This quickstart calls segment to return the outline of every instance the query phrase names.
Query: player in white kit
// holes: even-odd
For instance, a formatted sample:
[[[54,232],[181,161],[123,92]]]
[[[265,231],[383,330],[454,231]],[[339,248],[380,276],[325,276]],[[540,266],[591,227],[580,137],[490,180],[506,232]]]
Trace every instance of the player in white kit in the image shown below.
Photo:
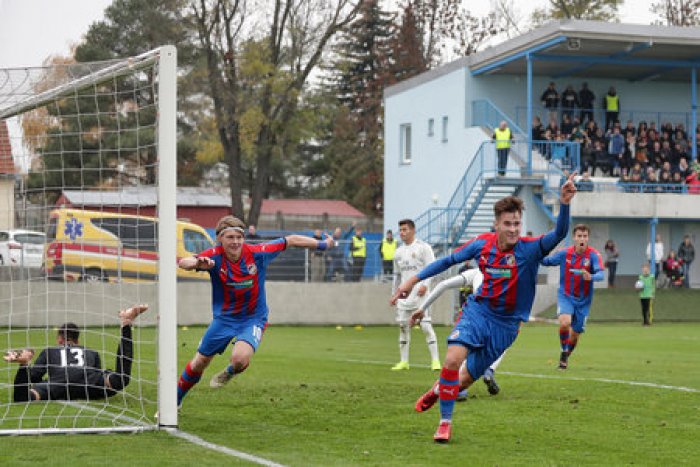
[[[394,290],[404,281],[435,260],[434,254],[430,245],[420,240],[415,238],[415,223],[409,219],[399,220],[399,234],[403,243],[396,251],[394,258]],[[409,352],[411,332],[411,326],[409,322],[411,315],[420,307],[420,298],[428,292],[430,280],[419,283],[406,298],[400,299],[396,302],[397,310],[397,320],[400,330],[399,339],[400,361],[391,370],[409,370]],[[425,319],[420,322],[420,326],[425,335],[431,358],[431,369],[437,371],[441,370],[437,341],[430,319]]]
[[[426,319],[430,319],[429,309],[433,302],[448,289],[464,289],[468,291],[467,295],[476,292],[483,282],[483,275],[478,268],[468,269],[466,265],[457,275],[442,281],[424,298],[418,310],[413,313],[408,321],[410,325],[418,323]],[[506,352],[503,352],[499,358],[491,364],[484,374],[482,378],[487,387],[488,391],[491,395],[496,395],[501,390],[495,380],[495,372],[498,366],[501,362]],[[462,384],[466,379],[466,361],[460,367],[459,378],[460,376],[460,390],[458,394],[457,401],[466,400],[468,394],[467,390]],[[424,407],[420,404],[424,402],[422,397],[416,406],[416,410],[421,411],[427,410],[430,407]],[[466,303],[461,304],[462,308],[461,313],[467,312]],[[435,400],[437,400],[437,394],[435,391]],[[460,320],[458,315],[455,321]]]

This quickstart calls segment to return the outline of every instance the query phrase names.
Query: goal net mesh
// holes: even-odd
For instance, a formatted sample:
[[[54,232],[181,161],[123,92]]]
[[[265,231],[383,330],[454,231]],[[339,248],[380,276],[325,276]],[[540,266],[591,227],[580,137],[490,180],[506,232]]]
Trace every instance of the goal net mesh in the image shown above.
[[[58,59],[42,68],[0,69],[0,284],[0,349],[2,353],[28,348],[34,350],[30,387],[44,397],[40,401],[26,402],[16,400],[19,363],[0,361],[0,434],[43,432],[115,431],[154,428],[157,406],[158,222],[158,195],[159,55],[156,51],[126,60],[95,63],[74,63]],[[99,388],[101,377],[90,376],[97,370],[115,370],[121,338],[119,311],[137,303],[147,303],[151,308],[135,320],[132,329],[131,371],[127,386],[108,397],[83,397],[80,388],[69,387],[48,376],[63,373],[70,382],[80,381],[80,371],[88,383],[75,383]],[[74,323],[80,331],[78,343],[65,347],[58,344],[58,329],[66,323]],[[59,361],[50,360],[43,373],[36,362],[43,349],[58,347]],[[98,352],[102,368],[91,368],[80,347]]]

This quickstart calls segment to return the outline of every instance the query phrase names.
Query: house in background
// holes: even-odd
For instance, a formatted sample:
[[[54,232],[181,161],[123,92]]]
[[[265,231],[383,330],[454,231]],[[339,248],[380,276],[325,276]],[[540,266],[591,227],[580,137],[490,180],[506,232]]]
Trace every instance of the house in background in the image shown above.
[[[14,163],[7,124],[4,120],[0,120],[0,229],[11,229],[15,227],[15,209],[14,192],[16,168]]]

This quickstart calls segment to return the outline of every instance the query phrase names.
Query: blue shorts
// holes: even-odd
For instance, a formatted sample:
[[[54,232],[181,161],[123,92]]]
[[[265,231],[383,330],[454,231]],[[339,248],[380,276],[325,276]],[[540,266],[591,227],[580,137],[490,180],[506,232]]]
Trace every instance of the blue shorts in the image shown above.
[[[558,300],[558,315],[564,314],[571,315],[571,327],[573,331],[580,334],[585,332],[585,327],[590,308],[590,303],[583,304],[579,303],[576,303],[567,297],[559,295]]]
[[[519,328],[517,323],[505,322],[489,315],[489,311],[484,309],[485,307],[477,302],[469,302],[469,307],[462,312],[460,319],[448,337],[448,345],[464,345],[468,350],[466,365],[468,371],[474,381],[480,378],[493,362],[497,360],[506,349],[510,347],[517,337]]]
[[[210,324],[199,344],[198,352],[205,356],[210,356],[223,353],[228,345],[234,338],[238,341],[242,341],[246,342],[252,346],[254,351],[256,351],[260,343],[264,331],[267,325],[267,316],[262,317],[254,317],[246,320],[234,321],[224,320],[215,318]]]

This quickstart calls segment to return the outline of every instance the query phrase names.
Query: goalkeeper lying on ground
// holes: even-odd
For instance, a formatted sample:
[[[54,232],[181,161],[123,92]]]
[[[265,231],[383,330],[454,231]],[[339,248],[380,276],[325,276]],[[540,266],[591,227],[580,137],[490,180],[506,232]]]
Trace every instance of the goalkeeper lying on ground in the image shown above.
[[[133,351],[131,328],[134,319],[148,309],[148,305],[140,304],[121,311],[119,315],[121,323],[121,340],[117,351],[115,371],[101,369],[100,354],[96,351],[79,345],[79,330],[76,324],[66,323],[59,328],[57,336],[57,346],[44,348],[33,365],[29,365],[35,353],[32,349],[15,350],[7,352],[4,357],[6,361],[20,364],[14,380],[14,402],[57,400],[79,400],[104,399],[113,396],[126,387],[130,382]]]

